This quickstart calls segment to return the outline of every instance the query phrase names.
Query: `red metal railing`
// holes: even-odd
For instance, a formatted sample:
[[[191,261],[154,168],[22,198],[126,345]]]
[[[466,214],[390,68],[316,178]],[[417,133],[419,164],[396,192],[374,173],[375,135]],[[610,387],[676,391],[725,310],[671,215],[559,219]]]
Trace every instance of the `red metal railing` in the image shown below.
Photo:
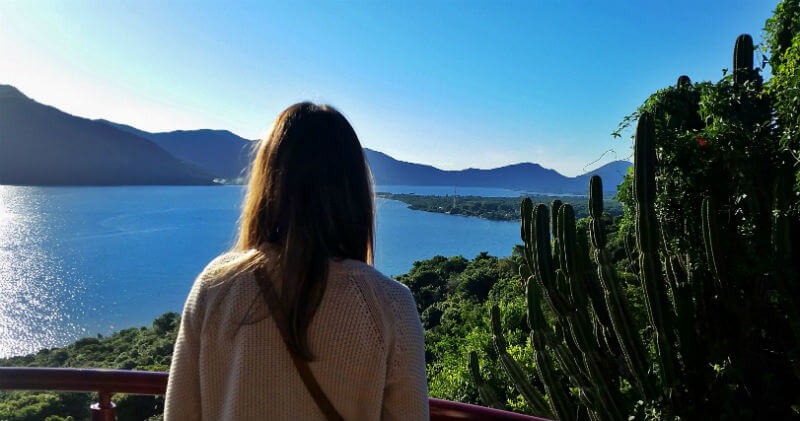
[[[92,421],[115,421],[114,405],[111,401],[112,394],[117,393],[152,395],[160,395],[165,393],[169,373],[122,370],[86,369],[66,368],[36,368],[0,367],[0,390],[37,390],[87,392],[96,392],[99,396],[98,402],[91,405]],[[431,398],[430,403],[431,421],[470,421],[485,420],[508,421],[548,421],[543,419],[479,406]]]

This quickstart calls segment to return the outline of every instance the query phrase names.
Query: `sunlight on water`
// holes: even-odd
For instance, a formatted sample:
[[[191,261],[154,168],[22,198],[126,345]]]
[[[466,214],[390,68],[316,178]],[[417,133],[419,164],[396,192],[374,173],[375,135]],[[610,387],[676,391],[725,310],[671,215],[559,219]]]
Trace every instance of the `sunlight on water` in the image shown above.
[[[232,246],[243,193],[240,186],[210,186],[34,187],[0,186],[0,356],[20,355],[67,344],[81,337],[112,333],[121,329],[147,325],[166,311],[180,311],[194,279],[212,258]],[[519,236],[518,224],[408,210],[406,203],[378,198],[377,209],[375,263],[377,268],[389,276],[407,272],[415,260],[427,259],[439,254],[449,256],[461,254],[470,259],[483,250],[498,256],[508,255]]]
[[[49,214],[41,209],[35,189],[30,187],[0,186],[0,281],[0,357],[30,352],[41,347],[57,345],[84,333],[85,329],[81,328],[73,319],[82,313],[81,297],[85,294],[82,284],[72,268],[66,267],[57,250],[51,249],[60,245],[58,241],[53,242]]]

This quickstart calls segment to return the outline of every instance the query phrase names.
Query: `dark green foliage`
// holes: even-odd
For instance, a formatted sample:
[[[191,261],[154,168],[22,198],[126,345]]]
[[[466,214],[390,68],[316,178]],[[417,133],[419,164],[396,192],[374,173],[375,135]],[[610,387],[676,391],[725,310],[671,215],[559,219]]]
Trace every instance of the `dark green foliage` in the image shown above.
[[[595,314],[608,313],[613,330],[609,329],[605,323],[607,343],[612,354],[616,355],[621,353],[627,365],[629,381],[640,391],[641,395],[652,399],[656,394],[649,373],[649,366],[640,334],[633,322],[634,320],[630,313],[630,306],[621,290],[621,285],[606,248],[605,237],[597,234],[602,231],[602,221],[599,217],[602,211],[602,207],[592,206],[592,214],[590,218],[591,242],[594,252],[594,261],[597,267],[597,276],[602,286],[605,306],[604,312],[602,303],[594,302]],[[602,191],[602,180],[598,177],[593,177],[590,182],[590,197],[594,197],[597,191]],[[614,334],[619,345],[619,352],[613,352]],[[603,318],[598,318],[601,323]]]
[[[409,209],[466,216],[471,216],[495,220],[505,220],[516,221],[520,220],[520,202],[518,197],[495,197],[461,196],[426,196],[411,194],[378,193],[379,197],[400,201],[409,204]],[[563,203],[570,203],[575,208],[578,219],[588,216],[585,197],[567,196],[554,198],[553,196],[533,196],[532,200],[543,201],[556,200]],[[605,198],[605,205],[610,215],[617,216],[622,214],[622,207],[615,199]]]
[[[781,143],[793,155],[787,159],[795,172],[794,195],[789,200],[793,205],[795,213],[800,211],[800,0],[784,0],[777,5],[773,16],[767,22],[765,27],[766,35],[767,52],[772,72],[772,77],[768,83],[767,90],[774,100],[774,107],[778,133]]]
[[[0,392],[0,419],[11,421],[73,421],[87,418],[89,401],[87,396],[74,394],[41,393],[11,392]],[[79,416],[62,416],[67,413],[80,414]]]
[[[155,320],[151,328],[130,328],[102,338],[84,338],[62,348],[45,349],[30,355],[0,359],[0,366],[45,367],[82,367],[160,371],[168,371],[180,317],[177,313],[166,313]],[[89,416],[89,404],[97,398],[89,394],[71,393],[0,392],[0,419],[7,421],[47,420],[56,421],[62,419],[86,420]],[[160,414],[163,409],[163,397],[130,395],[116,395],[113,400],[117,405],[116,413],[119,421],[138,421]]]
[[[658,259],[673,309],[679,374],[684,380],[672,396],[674,406],[710,414],[716,411],[738,418],[752,418],[756,407],[761,417],[785,418],[800,400],[794,392],[799,381],[793,371],[797,365],[797,312],[793,304],[798,296],[796,276],[798,256],[790,240],[798,231],[798,216],[791,203],[791,173],[794,159],[781,140],[780,123],[776,128],[773,96],[783,92],[764,88],[758,71],[747,58],[753,41],[749,36],[740,36],[735,43],[735,73],[719,82],[665,89],[653,95],[636,115],[652,115],[653,150],[657,155],[653,208],[658,225]],[[694,106],[688,100],[694,97],[702,125],[680,109]],[[640,184],[633,183],[633,194]]]

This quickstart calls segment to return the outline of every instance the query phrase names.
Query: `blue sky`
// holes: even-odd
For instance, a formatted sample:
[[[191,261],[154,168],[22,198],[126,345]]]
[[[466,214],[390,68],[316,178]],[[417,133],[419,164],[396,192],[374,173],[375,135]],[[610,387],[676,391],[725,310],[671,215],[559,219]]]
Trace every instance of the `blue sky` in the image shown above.
[[[0,2],[0,82],[14,85],[33,98],[79,116],[109,119],[152,131],[201,128],[228,129],[249,139],[263,136],[277,113],[300,99],[333,104],[348,116],[366,147],[380,150],[400,159],[431,164],[447,169],[488,168],[524,161],[535,162],[573,176],[607,162],[630,156],[630,141],[609,136],[619,121],[654,91],[672,83],[683,73],[695,80],[717,80],[730,65],[733,42],[738,34],[748,32],[757,40],[778,0],[674,1],[529,1],[321,2],[183,2],[173,1],[85,2]]]

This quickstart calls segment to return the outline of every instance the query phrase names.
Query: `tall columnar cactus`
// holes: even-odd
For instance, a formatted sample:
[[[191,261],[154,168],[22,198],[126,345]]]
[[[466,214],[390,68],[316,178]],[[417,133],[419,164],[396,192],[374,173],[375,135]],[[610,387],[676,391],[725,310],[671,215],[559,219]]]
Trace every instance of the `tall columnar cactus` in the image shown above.
[[[469,353],[469,372],[470,378],[477,388],[481,401],[488,406],[494,408],[503,409],[504,407],[501,401],[499,392],[484,380],[480,372],[480,367],[477,354],[474,350]]]
[[[629,312],[629,305],[621,291],[618,279],[606,246],[606,235],[602,225],[603,205],[602,181],[597,175],[590,179],[589,204],[589,233],[596,272],[592,268],[587,245],[577,237],[574,211],[571,205],[555,201],[551,204],[552,216],[544,204],[535,205],[527,198],[521,203],[523,252],[527,268],[519,272],[529,274],[526,291],[530,337],[537,372],[548,398],[544,399],[541,392],[525,375],[519,365],[506,350],[507,346],[501,326],[499,308],[495,305],[491,311],[492,333],[501,364],[521,394],[538,415],[551,415],[560,420],[573,420],[582,410],[593,420],[623,420],[630,409],[621,397],[619,377],[628,378],[641,396],[652,400],[664,395],[658,391],[649,372],[650,364],[642,340]],[[658,237],[652,212],[652,193],[648,192],[652,182],[652,150],[645,156],[642,151],[653,146],[643,130],[637,137],[636,191],[637,195],[637,246],[643,284],[649,283],[652,290],[644,294],[658,350],[658,361],[664,373],[663,385],[676,383],[677,357],[671,347],[675,337],[667,320],[671,313],[660,273],[660,262],[657,257]],[[556,319],[555,333],[549,326],[542,311],[542,301]],[[566,376],[577,391],[577,396],[571,396],[564,385],[562,374]],[[640,122],[640,129],[652,130],[646,115]],[[614,359],[621,354],[624,359],[623,369]]]
[[[736,40],[734,49],[733,68],[734,85],[740,85],[752,78],[753,68],[753,53],[754,49],[752,37],[747,34],[742,34]]]
[[[630,376],[633,384],[639,389],[643,396],[654,398],[656,393],[653,383],[649,376],[649,365],[642,340],[629,312],[627,301],[621,293],[615,269],[605,248],[606,240],[601,221],[603,210],[603,190],[601,177],[595,175],[590,179],[589,200],[590,222],[590,236],[594,251],[594,259],[597,266],[598,275],[603,287],[606,307],[612,321],[619,342],[620,348],[630,371]]]
[[[636,216],[637,248],[639,252],[639,273],[645,295],[645,302],[648,315],[653,332],[664,382],[667,388],[673,388],[677,383],[677,365],[675,352],[673,348],[674,338],[672,314],[669,305],[661,265],[661,259],[658,252],[659,236],[657,222],[653,205],[655,201],[655,167],[656,163],[654,122],[649,114],[645,113],[640,116],[635,135],[634,158],[634,173],[633,192],[636,203]]]
[[[490,318],[493,341],[498,354],[501,365],[514,383],[518,391],[535,413],[543,417],[552,417],[552,412],[551,407],[538,388],[529,381],[527,376],[519,365],[507,351],[508,346],[503,331],[501,324],[500,311],[497,306],[493,306],[490,312]]]
[[[563,420],[575,419],[576,409],[559,373],[564,373],[577,390],[577,398],[593,420],[619,420],[625,412],[623,406],[617,377],[614,372],[616,354],[600,346],[607,341],[616,341],[615,335],[609,327],[605,331],[601,319],[610,327],[610,317],[601,299],[591,300],[589,284],[596,283],[591,270],[586,248],[577,240],[574,211],[571,205],[553,201],[552,208],[554,213],[551,217],[546,206],[540,204],[534,208],[529,198],[522,202],[522,225],[521,234],[524,244],[524,255],[529,269],[523,272],[532,273],[527,283],[528,324],[531,329],[530,338],[538,373],[549,399],[552,414]],[[538,404],[534,386],[522,376],[518,366],[507,354],[499,323],[499,310],[495,306],[492,310],[492,328],[501,363],[523,396],[533,395],[529,402],[533,407]],[[557,328],[555,334],[546,323],[541,307],[541,301],[547,302],[547,307],[557,318]],[[551,228],[554,246],[551,248]],[[601,338],[596,332],[608,335]],[[598,308],[592,312],[590,305]]]
[[[726,285],[724,273],[725,269],[723,253],[720,241],[720,237],[718,215],[718,210],[714,199],[710,197],[706,197],[703,201],[701,207],[701,218],[703,237],[706,253],[709,268],[719,288],[724,289]]]

